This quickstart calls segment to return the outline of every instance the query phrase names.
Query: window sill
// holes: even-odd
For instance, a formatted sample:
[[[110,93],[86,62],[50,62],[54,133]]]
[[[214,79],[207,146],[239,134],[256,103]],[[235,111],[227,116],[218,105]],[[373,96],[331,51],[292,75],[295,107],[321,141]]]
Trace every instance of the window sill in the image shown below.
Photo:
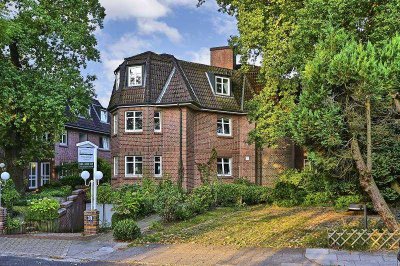
[[[233,136],[231,135],[229,135],[217,134],[217,137],[226,138],[234,139],[233,138]]]
[[[110,149],[99,148],[98,150],[101,151],[110,151]]]
[[[233,178],[232,175],[217,175],[218,178]]]
[[[127,179],[142,179],[143,177],[143,175],[125,175],[124,178]]]
[[[59,146],[64,148],[68,148],[68,144],[59,144]]]
[[[161,135],[164,133],[161,131],[154,131],[154,134],[157,135]]]

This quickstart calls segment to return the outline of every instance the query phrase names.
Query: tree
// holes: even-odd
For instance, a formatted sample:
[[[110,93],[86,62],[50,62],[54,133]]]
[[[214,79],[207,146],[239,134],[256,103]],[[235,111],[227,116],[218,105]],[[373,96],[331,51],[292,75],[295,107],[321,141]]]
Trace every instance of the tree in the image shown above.
[[[81,1],[71,0],[45,0],[41,1],[23,0],[5,0],[0,3],[0,149],[4,154],[4,160],[18,190],[24,191],[24,179],[23,172],[29,161],[42,159],[51,155],[56,140],[64,128],[64,123],[74,118],[79,114],[85,114],[94,92],[92,82],[96,78],[89,75],[85,77],[81,75],[81,69],[86,67],[88,61],[99,61],[99,53],[95,47],[97,43],[94,34],[95,29],[102,28],[103,19],[105,15],[104,9],[97,0],[85,0]],[[49,141],[42,137],[48,132],[52,137]]]
[[[251,135],[253,139],[269,146],[274,146],[282,137],[289,137],[312,152],[328,159],[335,157],[341,172],[350,167],[357,170],[361,187],[370,197],[374,206],[389,229],[399,229],[399,226],[379,190],[373,176],[373,161],[375,149],[381,136],[388,135],[389,128],[394,126],[397,117],[393,109],[393,95],[397,95],[399,87],[400,38],[396,35],[400,30],[400,6],[398,1],[342,0],[323,1],[319,0],[292,1],[288,0],[217,0],[222,10],[236,16],[240,35],[231,39],[232,43],[237,46],[245,62],[252,56],[262,54],[262,65],[261,78],[266,84],[262,92],[249,103],[250,116],[257,124],[257,128]]]

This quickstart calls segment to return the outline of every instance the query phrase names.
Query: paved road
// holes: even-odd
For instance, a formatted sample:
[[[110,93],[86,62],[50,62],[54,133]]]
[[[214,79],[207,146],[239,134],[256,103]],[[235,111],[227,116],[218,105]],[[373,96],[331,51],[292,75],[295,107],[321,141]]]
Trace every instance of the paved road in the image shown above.
[[[27,257],[5,256],[0,256],[0,266],[34,266],[38,265],[43,266],[73,266],[80,265],[89,266],[100,265],[98,266],[107,265],[116,265],[118,264],[107,262],[71,262],[52,260],[48,259],[32,258]]]

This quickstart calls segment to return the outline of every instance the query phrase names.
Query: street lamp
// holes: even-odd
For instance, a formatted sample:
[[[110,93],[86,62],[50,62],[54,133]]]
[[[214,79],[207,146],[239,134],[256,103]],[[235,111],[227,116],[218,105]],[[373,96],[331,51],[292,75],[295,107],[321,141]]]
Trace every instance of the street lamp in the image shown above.
[[[0,183],[0,208],[2,207],[1,204],[1,193],[2,187],[4,187],[6,183],[6,181],[10,178],[10,174],[8,172],[4,171],[0,176],[1,180],[4,180],[4,185]],[[4,169],[5,168],[5,164],[4,163],[0,163],[0,168]]]
[[[90,186],[91,196],[91,210],[97,209],[97,186],[99,182],[103,177],[103,173],[100,171],[95,171],[94,174],[93,180],[91,180],[89,181],[89,185],[87,185],[86,181],[90,178],[90,173],[87,171],[83,171],[81,174],[81,178],[84,179],[86,187],[87,186]]]

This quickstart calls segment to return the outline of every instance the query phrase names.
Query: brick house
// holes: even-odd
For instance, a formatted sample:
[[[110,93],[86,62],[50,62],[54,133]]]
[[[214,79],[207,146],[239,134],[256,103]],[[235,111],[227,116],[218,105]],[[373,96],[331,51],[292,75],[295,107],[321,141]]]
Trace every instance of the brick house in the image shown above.
[[[65,126],[65,130],[60,137],[60,142],[54,144],[54,157],[47,160],[32,162],[30,163],[26,174],[28,181],[28,189],[35,189],[57,178],[62,178],[65,173],[56,170],[57,166],[61,166],[66,163],[70,163],[77,162],[77,148],[76,144],[83,141],[90,141],[98,146],[99,146],[98,157],[105,159],[111,162],[110,143],[110,119],[108,111],[100,104],[98,100],[94,99],[88,108],[88,116],[79,117],[75,122],[67,123]],[[44,138],[48,138],[51,136],[44,136]]]
[[[255,125],[248,122],[245,103],[263,87],[257,81],[259,67],[252,67],[245,75],[239,71],[240,66],[236,64],[234,52],[230,47],[211,48],[211,66],[180,60],[171,55],[147,52],[127,58],[115,71],[115,81],[108,109],[111,114],[111,152],[113,159],[112,185],[118,186],[122,184],[139,182],[145,176],[161,179],[167,177],[177,180],[182,179],[183,187],[189,190],[201,184],[201,176],[198,164],[206,164],[210,159],[214,148],[218,156],[210,166],[219,179],[230,182],[237,178],[246,178],[253,182],[262,176],[263,184],[269,184],[272,177],[284,169],[297,166],[296,148],[289,142],[283,141],[279,149],[256,149],[255,145],[248,143],[248,135]]]

